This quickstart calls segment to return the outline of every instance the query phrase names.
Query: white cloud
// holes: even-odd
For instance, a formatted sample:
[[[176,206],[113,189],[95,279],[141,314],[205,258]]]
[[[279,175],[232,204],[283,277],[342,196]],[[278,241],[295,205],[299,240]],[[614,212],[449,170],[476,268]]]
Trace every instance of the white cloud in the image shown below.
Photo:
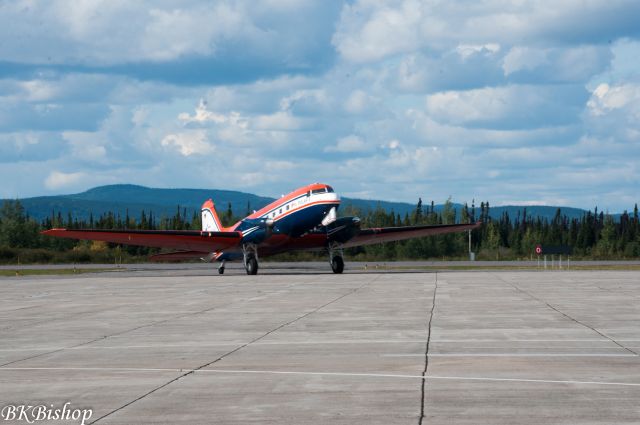
[[[488,43],[480,45],[468,44],[461,44],[456,47],[456,52],[460,55],[462,59],[466,59],[476,54],[480,54],[493,55],[500,51],[500,45],[496,43]]]
[[[403,58],[398,67],[397,75],[399,87],[403,90],[415,92],[419,92],[423,90],[426,83],[428,70],[424,62],[416,55],[410,54]]]
[[[533,70],[549,63],[548,53],[548,49],[541,49],[517,46],[511,49],[505,57],[503,63],[503,69],[506,76],[522,70]]]
[[[72,186],[76,185],[86,178],[86,174],[82,172],[68,173],[57,171],[52,171],[46,179],[44,183],[47,188],[51,190],[65,189]]]
[[[28,101],[48,101],[53,99],[56,95],[57,91],[52,84],[46,81],[40,80],[32,80],[20,83],[25,92],[26,97],[25,95],[24,99]]]
[[[611,111],[622,109],[628,106],[632,107],[630,112],[636,119],[640,119],[640,107],[638,106],[640,101],[640,85],[630,84],[620,85],[611,87],[607,84],[600,84],[593,92],[593,94],[587,105],[591,114],[597,116],[601,116]]]
[[[592,77],[604,71],[612,60],[612,54],[609,47],[603,45],[583,46],[555,48],[545,48],[518,46],[512,47],[503,60],[502,66],[505,76],[518,77],[518,74],[529,73],[537,81],[549,81],[586,82]]]
[[[332,146],[328,146],[325,148],[325,152],[355,153],[360,152],[366,152],[370,149],[366,142],[360,137],[355,135],[350,135],[345,137],[341,138],[337,141],[336,145]]]
[[[580,0],[568,0],[550,5],[545,2],[506,2],[499,0],[472,3],[464,2],[439,2],[408,0],[397,1],[387,0],[372,1],[361,0],[344,7],[333,42],[341,56],[348,61],[359,63],[375,61],[396,55],[422,49],[447,50],[460,46],[510,46],[516,44],[543,44],[588,43],[597,38],[604,40],[639,34],[634,17],[640,13],[640,4],[629,0],[615,0],[611,2],[584,2]]]
[[[291,131],[302,130],[306,125],[305,120],[298,118],[287,112],[283,111],[279,111],[272,114],[260,115],[251,120],[251,128],[254,130],[263,131],[267,130],[276,131]]]
[[[354,90],[345,101],[344,107],[346,111],[352,114],[361,114],[373,108],[377,102],[375,99],[368,95],[365,91],[361,90]]]
[[[354,62],[365,62],[378,60],[390,55],[411,51],[418,47],[420,35],[417,30],[422,20],[422,13],[423,9],[418,1],[411,0],[403,2],[396,7],[379,2],[358,2],[353,5],[345,5],[339,27],[333,38],[333,43],[342,56]],[[367,16],[363,20],[362,16]]]
[[[89,162],[100,162],[106,160],[107,152],[105,146],[99,144],[100,140],[96,140],[95,135],[79,132],[69,132],[64,135],[65,139],[69,141],[71,148],[72,155],[78,159]]]
[[[573,0],[553,3],[488,1],[478,2],[441,2],[409,0],[356,0],[347,2],[271,1],[207,2],[192,0],[177,5],[164,2],[80,1],[71,9],[65,1],[30,3],[4,2],[0,8],[0,57],[9,63],[0,81],[0,179],[6,183],[1,192],[21,195],[85,189],[96,184],[127,182],[158,186],[209,186],[277,195],[307,181],[328,181],[340,192],[415,202],[418,196],[440,202],[452,194],[455,200],[488,199],[492,204],[515,199],[565,200],[574,205],[621,210],[631,198],[640,200],[638,63],[639,3],[623,0],[604,2]]]
[[[141,35],[137,49],[147,59],[158,61],[172,60],[189,54],[206,55],[213,53],[215,46],[215,38],[217,31],[225,32],[222,28],[228,28],[224,19],[218,21],[215,9],[202,7],[195,10],[182,10],[178,9],[168,10],[150,9],[149,14],[150,19],[144,31]],[[223,10],[223,16],[229,20],[231,24],[241,24],[242,16],[229,10]]]
[[[177,149],[180,153],[182,155],[186,157],[194,155],[205,155],[213,153],[215,149],[214,146],[207,142],[207,136],[205,131],[201,130],[193,130],[167,135],[162,139],[161,144],[164,147],[171,147]]]
[[[60,156],[66,154],[66,147],[64,142],[58,134],[50,132],[28,131],[20,132],[0,133],[0,164],[3,165],[10,162],[38,162],[55,158]]]
[[[280,109],[284,111],[291,111],[296,113],[305,115],[321,113],[325,111],[328,106],[329,100],[326,92],[322,89],[304,89],[300,90],[296,90],[293,94],[283,97],[280,102]]]
[[[200,102],[196,108],[195,113],[193,116],[186,113],[181,113],[178,115],[178,119],[186,123],[203,123],[208,121],[220,124],[227,122],[229,119],[227,116],[220,114],[207,110],[207,105],[205,100],[201,99]]]
[[[209,2],[194,0],[177,3],[145,0],[134,2],[120,0],[106,1],[77,0],[71,8],[65,0],[53,0],[45,2],[3,2],[0,17],[0,38],[7,39],[11,38],[13,42],[0,44],[0,56],[3,60],[36,64],[63,64],[95,66],[108,66],[122,64],[139,64],[143,62],[164,62],[187,58],[224,57],[234,60],[241,56],[265,61],[280,66],[310,66],[315,54],[321,54],[325,46],[309,46],[319,37],[326,38],[332,27],[322,26],[318,18],[327,18],[337,14],[339,4],[329,5],[304,2],[289,2],[288,7],[259,4],[249,0]]]
[[[490,87],[465,91],[450,91],[433,94],[428,96],[426,102],[427,113],[436,120],[456,125],[465,125],[482,126],[490,128],[533,128],[567,124],[578,121],[582,106],[587,93],[583,88],[569,86],[565,87],[524,85],[511,85],[502,87]]]
[[[597,86],[587,104],[584,116],[585,129],[589,135],[600,140],[610,140],[619,144],[622,149],[613,149],[610,145],[595,155],[606,155],[613,154],[625,159],[632,155],[640,156],[640,84],[631,83],[613,85],[601,84]]]
[[[512,91],[507,88],[484,88],[463,92],[451,91],[438,93],[428,96],[426,102],[427,112],[437,120],[459,124],[471,122],[482,121],[495,120],[503,118],[510,110],[515,98]]]

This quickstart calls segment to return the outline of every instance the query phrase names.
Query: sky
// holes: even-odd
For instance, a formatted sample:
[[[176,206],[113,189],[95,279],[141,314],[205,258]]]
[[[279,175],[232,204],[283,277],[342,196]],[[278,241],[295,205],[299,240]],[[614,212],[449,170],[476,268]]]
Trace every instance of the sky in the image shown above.
[[[275,197],[311,182],[329,183],[343,196],[409,202],[452,199],[457,202],[490,201],[491,205],[526,204],[561,205],[620,212],[640,201],[640,4],[635,0],[496,1],[380,0],[326,1],[288,0],[238,1],[0,0],[0,198],[76,193],[102,184],[131,183],[154,187],[231,189]]]

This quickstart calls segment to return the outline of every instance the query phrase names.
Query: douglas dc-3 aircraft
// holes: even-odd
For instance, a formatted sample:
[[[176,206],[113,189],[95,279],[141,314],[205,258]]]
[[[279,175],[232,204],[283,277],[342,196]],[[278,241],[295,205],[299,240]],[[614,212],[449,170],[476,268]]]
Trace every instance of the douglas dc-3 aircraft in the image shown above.
[[[150,259],[171,261],[198,258],[208,262],[220,261],[219,273],[224,274],[226,261],[242,259],[247,273],[254,276],[258,271],[258,257],[296,250],[326,250],[334,273],[342,273],[344,268],[343,249],[346,248],[468,230],[476,228],[481,223],[467,224],[428,225],[362,229],[358,217],[337,217],[337,209],[341,203],[339,197],[329,185],[317,183],[302,187],[284,196],[228,228],[222,226],[211,199],[203,203],[201,211],[202,231],[150,230],[79,230],[53,229],[42,232],[46,235],[66,238],[103,241],[112,243],[173,249],[179,251],[154,255]]]

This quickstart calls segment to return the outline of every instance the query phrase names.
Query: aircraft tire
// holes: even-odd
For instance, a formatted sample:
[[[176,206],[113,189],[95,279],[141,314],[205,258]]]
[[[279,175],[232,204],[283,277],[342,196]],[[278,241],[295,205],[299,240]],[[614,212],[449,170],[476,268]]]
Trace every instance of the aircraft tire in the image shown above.
[[[344,268],[344,262],[342,257],[338,256],[334,256],[331,262],[331,267],[333,272],[337,274],[339,274],[343,272]]]
[[[220,267],[218,268],[218,272],[220,275],[224,274],[225,270],[225,267]]]
[[[255,257],[251,256],[247,258],[246,266],[246,271],[248,275],[256,275],[258,272],[258,263]]]

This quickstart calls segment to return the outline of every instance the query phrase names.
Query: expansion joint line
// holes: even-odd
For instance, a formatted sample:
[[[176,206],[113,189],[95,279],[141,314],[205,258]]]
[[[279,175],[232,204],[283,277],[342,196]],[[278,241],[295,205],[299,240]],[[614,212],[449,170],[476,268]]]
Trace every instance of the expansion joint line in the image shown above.
[[[261,340],[275,332],[298,321],[303,319],[336,302],[358,291],[364,287],[376,281],[381,275],[368,282],[367,282],[352,290],[296,318],[282,324],[276,327],[246,343],[241,345],[209,362],[189,370],[161,385],[154,388],[131,401],[109,412],[89,423],[91,425],[117,412],[122,410],[140,400],[173,383],[219,362],[225,358],[243,349],[252,344]]]
[[[44,352],[8,362],[0,365],[0,368],[21,362],[45,356],[66,350],[73,349],[85,346],[114,337],[123,335],[137,330],[162,324],[170,321],[177,320],[191,316],[207,313],[223,307],[227,307],[227,305],[217,305],[212,307],[208,307],[204,309],[172,316],[165,319],[155,321],[143,324],[117,332],[101,336],[88,341],[83,342],[70,346],[58,348],[53,350]],[[268,296],[279,293],[275,291],[268,294]],[[95,311],[94,312],[99,312],[106,311],[109,309],[104,309]],[[247,301],[247,299],[241,299],[238,303]],[[297,285],[293,284],[287,286],[287,288]]]
[[[497,275],[494,275],[497,279],[507,284],[517,290],[525,294],[531,298],[545,305],[552,310],[558,313],[567,319],[573,322],[589,329],[623,349],[635,355],[636,357],[640,355],[639,353],[625,346],[618,342],[613,338],[591,326],[563,312],[543,299],[540,298],[512,283],[504,279]]]
[[[0,368],[20,362],[37,358],[70,349],[74,349],[88,345],[114,337],[119,336],[141,329],[158,325],[174,320],[176,320],[190,316],[206,313],[217,309],[223,307],[222,305],[216,305],[216,306],[193,312],[172,316],[168,318],[143,324],[138,326],[95,338],[94,339],[66,347],[62,347],[57,349],[33,355],[23,358],[11,361],[0,365]]]
[[[433,293],[432,304],[427,324],[427,338],[425,350],[425,359],[424,368],[421,375],[422,376],[421,385],[421,399],[420,410],[419,425],[422,425],[424,420],[425,412],[426,384],[427,375],[429,362],[429,351],[431,334],[432,324],[434,313],[436,300],[436,296],[438,287],[437,272],[435,274],[435,280]]]

